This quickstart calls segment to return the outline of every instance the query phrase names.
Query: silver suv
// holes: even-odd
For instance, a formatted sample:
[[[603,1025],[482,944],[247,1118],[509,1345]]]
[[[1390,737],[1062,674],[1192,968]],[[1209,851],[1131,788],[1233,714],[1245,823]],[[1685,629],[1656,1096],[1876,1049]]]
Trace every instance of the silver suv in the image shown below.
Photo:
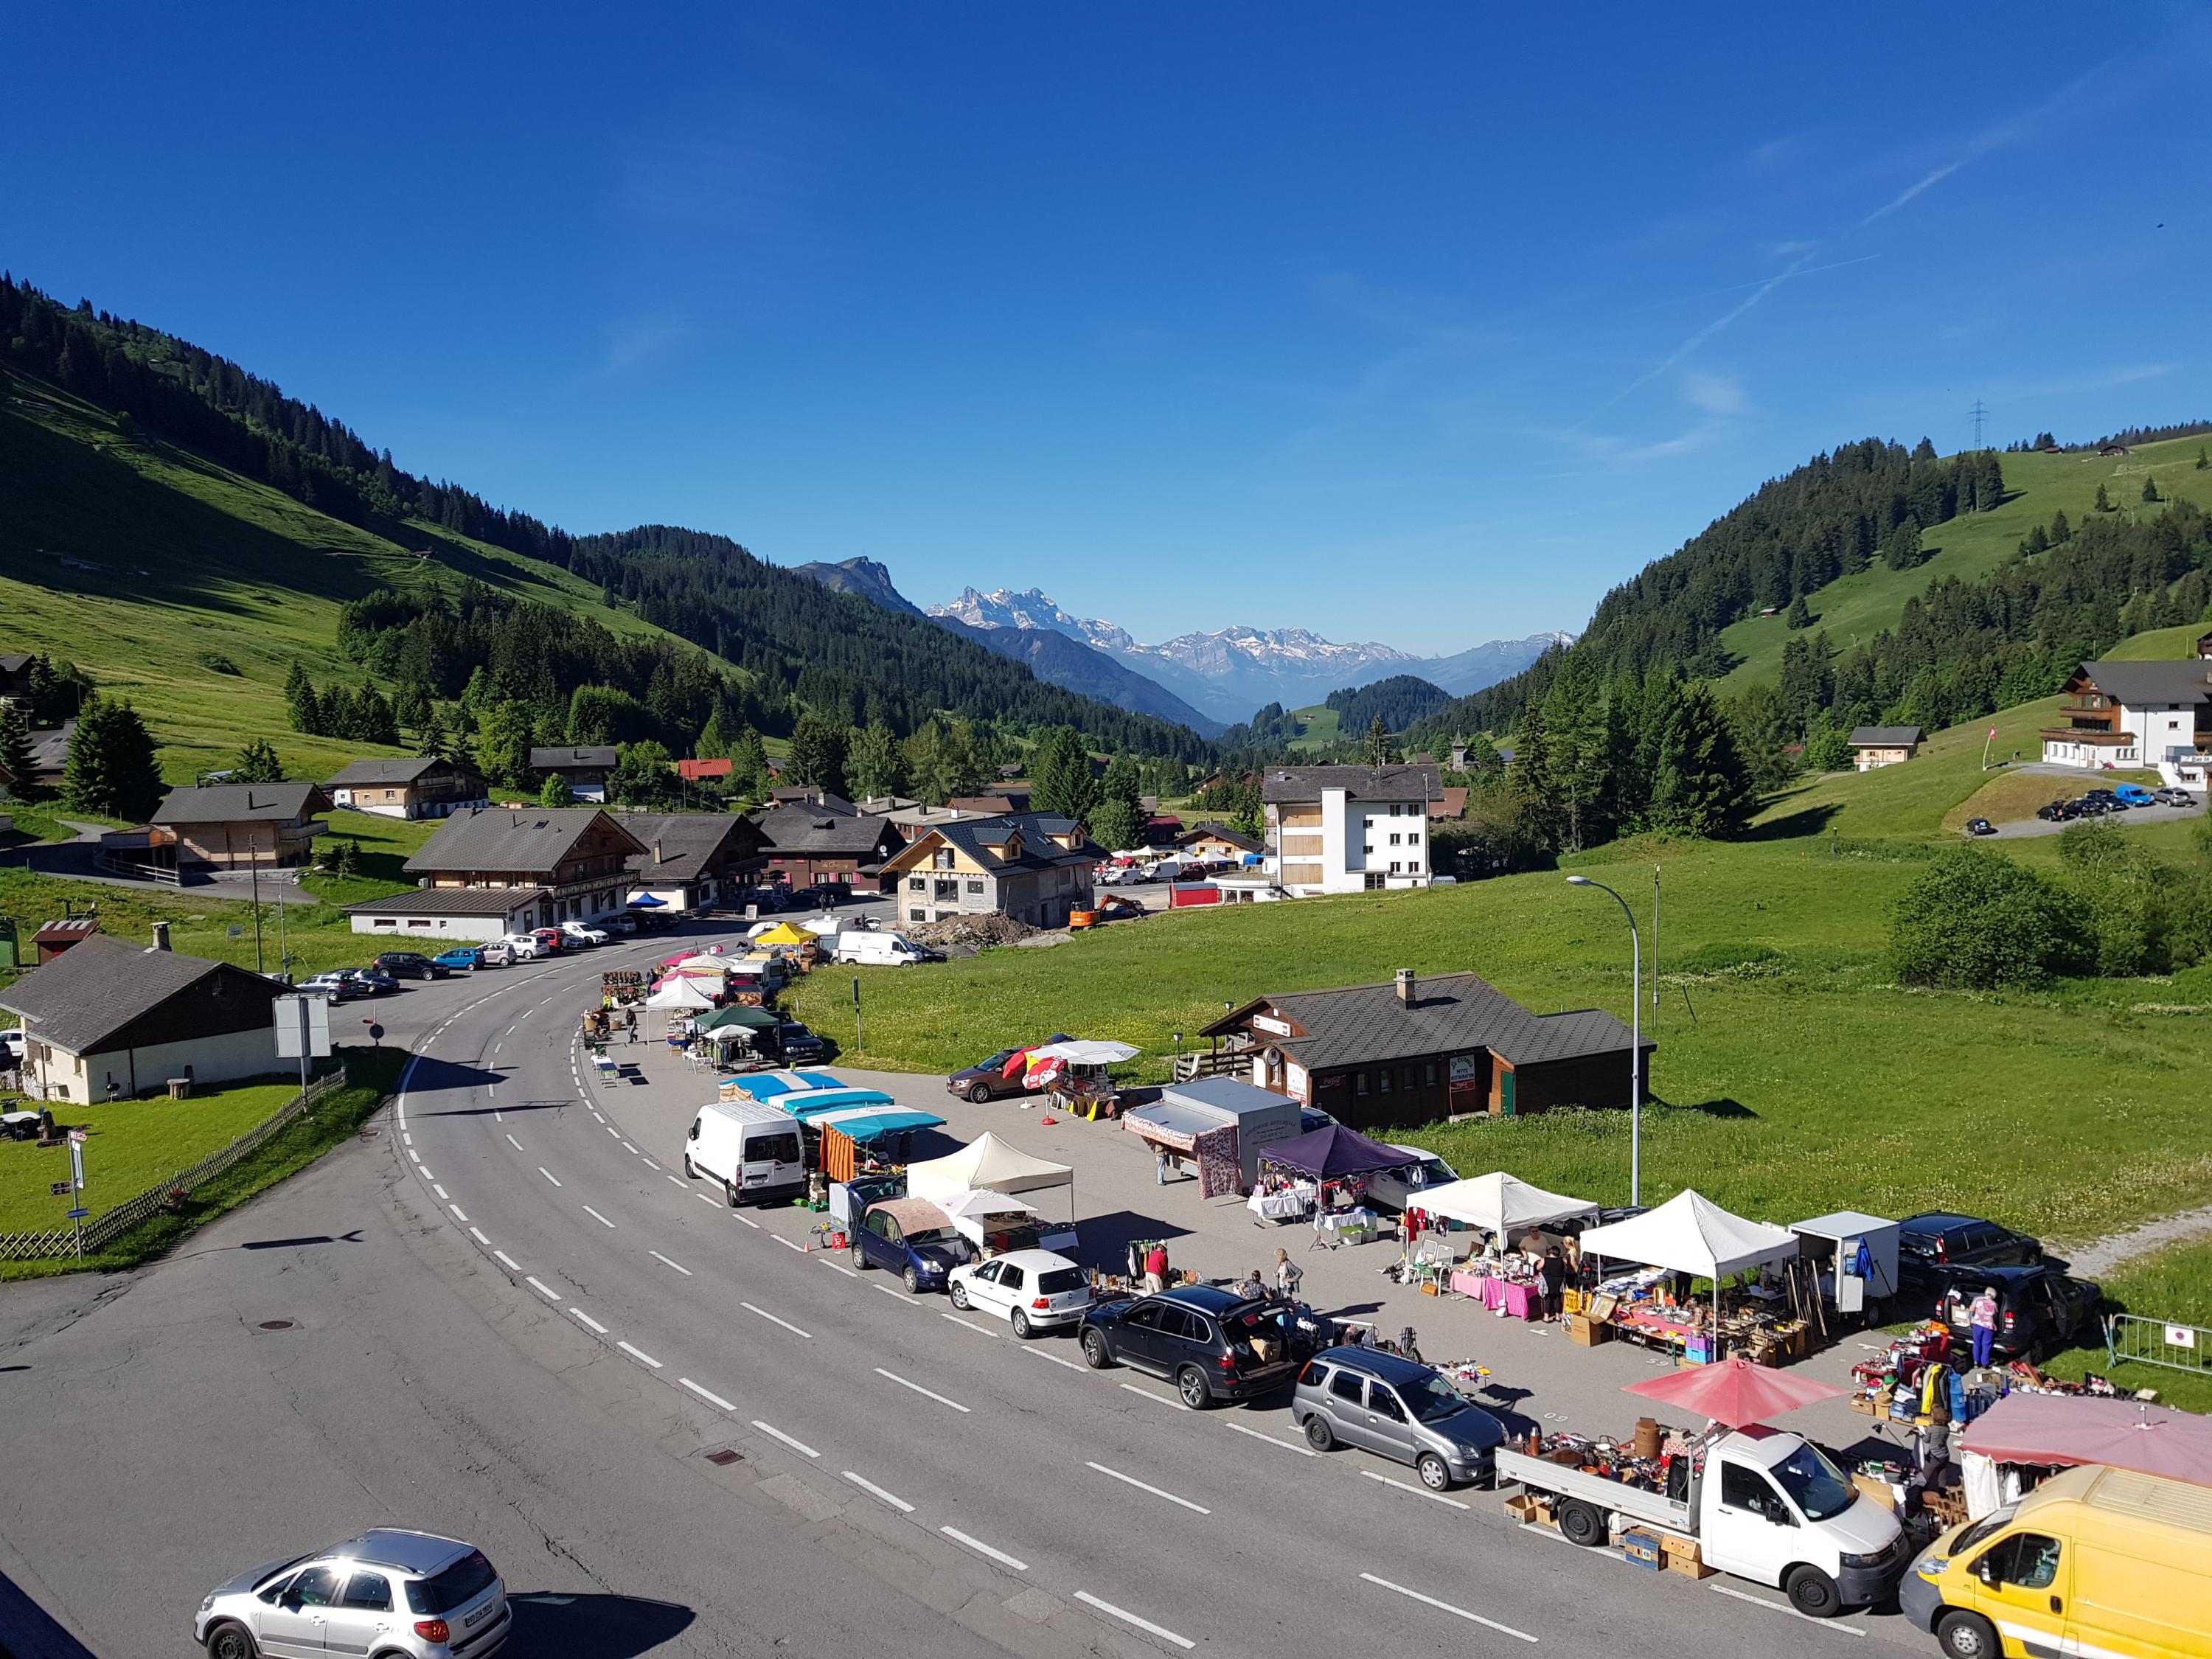
[[[1315,1450],[1327,1452],[1340,1443],[1360,1447],[1415,1468],[1425,1487],[1440,1492],[1455,1485],[1494,1478],[1494,1449],[1506,1437],[1497,1419],[1470,1402],[1432,1369],[1389,1354],[1350,1346],[1325,1350],[1305,1364],[1293,1391],[1291,1413]]]
[[[327,1654],[349,1654],[378,1659],[483,1659],[503,1647],[512,1625],[502,1581],[482,1553],[465,1542],[413,1530],[375,1529],[316,1553],[260,1566],[220,1586],[202,1601],[195,1623],[195,1637],[212,1659],[324,1659]]]

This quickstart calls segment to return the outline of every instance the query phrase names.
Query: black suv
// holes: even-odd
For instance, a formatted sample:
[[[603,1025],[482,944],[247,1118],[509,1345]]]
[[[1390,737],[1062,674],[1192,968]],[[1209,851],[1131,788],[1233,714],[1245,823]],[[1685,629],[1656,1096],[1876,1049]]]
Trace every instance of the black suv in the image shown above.
[[[1242,1401],[1267,1393],[1291,1382],[1315,1345],[1294,1335],[1287,1304],[1270,1299],[1247,1299],[1214,1286],[1185,1286],[1132,1299],[1094,1303],[1079,1323],[1078,1339],[1085,1363],[1096,1370],[1121,1363],[1172,1380],[1185,1406],[1200,1410],[1218,1400]]]
[[[428,980],[443,979],[448,976],[448,970],[421,953],[410,951],[387,951],[376,956],[371,966],[394,980],[408,978]]]
[[[2035,1265],[2045,1260],[2040,1242],[1985,1219],[1948,1212],[1928,1212],[1908,1218],[1899,1223],[1899,1274],[1902,1291],[1935,1295],[1956,1281],[1962,1272],[1970,1277],[1974,1271],[1989,1267]]]
[[[2095,1334],[2102,1291],[2095,1283],[2070,1277],[2045,1263],[1987,1267],[1958,1272],[1939,1297],[1934,1315],[1948,1325],[1961,1346],[1971,1341],[1971,1305],[1984,1287],[1996,1290],[1999,1314],[1991,1350],[1998,1361],[2044,1358]]]

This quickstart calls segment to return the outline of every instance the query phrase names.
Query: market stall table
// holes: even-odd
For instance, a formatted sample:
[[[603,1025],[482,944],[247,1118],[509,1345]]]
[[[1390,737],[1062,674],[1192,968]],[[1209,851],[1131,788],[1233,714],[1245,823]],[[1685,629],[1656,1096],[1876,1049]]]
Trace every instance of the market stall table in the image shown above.
[[[1502,1309],[1511,1317],[1525,1320],[1535,1320],[1541,1316],[1541,1290],[1535,1284],[1522,1284],[1487,1273],[1462,1268],[1451,1273],[1449,1287],[1454,1291],[1481,1302],[1486,1308],[1493,1311]]]
[[[1261,1219],[1269,1221],[1302,1220],[1312,1212],[1319,1189],[1315,1182],[1301,1182],[1272,1191],[1255,1185],[1247,1200],[1247,1206]]]

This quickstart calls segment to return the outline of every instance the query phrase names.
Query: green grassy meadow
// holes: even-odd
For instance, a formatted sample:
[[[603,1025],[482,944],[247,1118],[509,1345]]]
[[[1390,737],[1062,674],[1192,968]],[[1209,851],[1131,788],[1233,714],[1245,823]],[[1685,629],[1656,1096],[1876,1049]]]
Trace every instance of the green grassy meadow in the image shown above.
[[[2100,1280],[2109,1308],[2151,1318],[2212,1328],[2212,1238],[2172,1244],[2124,1263]],[[2161,1366],[2133,1362],[2113,1367],[2103,1346],[2088,1346],[2055,1357],[2045,1368],[2059,1376],[2077,1378],[2089,1370],[2106,1376],[2124,1391],[2154,1388],[2164,1402],[2186,1411],[2212,1412],[2212,1373],[2195,1375]]]
[[[57,1107],[58,1120],[87,1127],[85,1206],[96,1217],[188,1168],[264,1121],[299,1092],[297,1079],[243,1083],[202,1091],[187,1101],[131,1100],[90,1103],[66,1103]],[[0,1141],[0,1232],[43,1231],[65,1226],[70,1200],[50,1196],[50,1183],[68,1179],[70,1163],[66,1147],[40,1149],[33,1142]]]
[[[153,438],[123,436],[112,416],[55,389],[0,368],[0,650],[43,651],[78,662],[107,691],[133,702],[155,732],[165,777],[176,783],[230,763],[242,743],[258,736],[273,743],[290,777],[325,778],[352,757],[406,752],[291,732],[282,689],[293,661],[302,661],[319,684],[358,678],[361,671],[335,649],[338,605],[380,586],[412,586],[432,568],[450,582],[466,575],[520,597],[592,617],[618,633],[656,633],[633,615],[604,606],[598,590],[557,568],[419,521],[356,527]],[[64,556],[98,566],[88,571],[61,563]]]
[[[2095,490],[2100,483],[2122,512],[2153,511],[2139,501],[2143,477],[2154,477],[2162,495],[2212,501],[2212,483],[2193,469],[2201,438],[2191,437],[2141,446],[2125,458],[2101,459],[2093,454],[2005,454],[2001,457],[2007,489],[2006,501],[1990,512],[1962,516],[1929,531],[1925,540],[1936,552],[1917,568],[1896,572],[1880,565],[1831,583],[1811,599],[1815,629],[1825,629],[1834,647],[1843,650],[1896,624],[1906,600],[1923,593],[1931,581],[1949,575],[1969,580],[1984,576],[2009,557],[2034,526],[2047,524],[2062,509],[2076,526],[2093,512]],[[1724,694],[1778,678],[1784,644],[1791,635],[1781,615],[1744,619],[1722,630],[1721,643],[1739,664],[1719,684]],[[2171,650],[2150,650],[2145,656],[2175,655]]]
[[[1340,712],[1324,704],[1320,704],[1291,712],[1299,724],[1297,735],[1287,746],[1295,752],[1319,752],[1335,744],[1342,737]]]

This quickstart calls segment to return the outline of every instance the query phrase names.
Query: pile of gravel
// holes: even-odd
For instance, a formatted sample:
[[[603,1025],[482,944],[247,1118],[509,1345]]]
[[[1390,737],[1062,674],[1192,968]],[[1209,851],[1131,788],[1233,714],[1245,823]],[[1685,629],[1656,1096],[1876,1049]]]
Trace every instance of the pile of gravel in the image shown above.
[[[913,925],[901,930],[913,941],[940,949],[980,949],[987,946],[1017,945],[1046,932],[998,913],[984,913]]]

